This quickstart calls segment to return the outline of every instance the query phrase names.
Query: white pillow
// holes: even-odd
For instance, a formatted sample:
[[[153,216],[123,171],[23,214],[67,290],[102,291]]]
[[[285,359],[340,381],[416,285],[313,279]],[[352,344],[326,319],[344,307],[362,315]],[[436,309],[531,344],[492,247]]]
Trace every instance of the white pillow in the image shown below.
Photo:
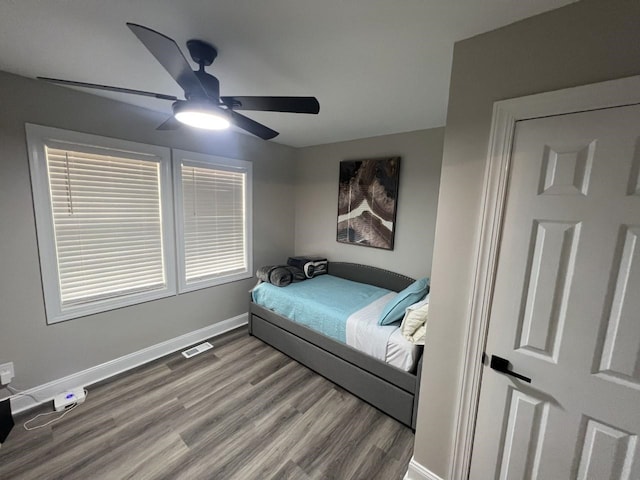
[[[426,323],[428,315],[429,299],[428,294],[425,299],[406,308],[405,315],[400,326],[402,335],[410,342],[417,345],[424,345],[425,341],[426,327]]]

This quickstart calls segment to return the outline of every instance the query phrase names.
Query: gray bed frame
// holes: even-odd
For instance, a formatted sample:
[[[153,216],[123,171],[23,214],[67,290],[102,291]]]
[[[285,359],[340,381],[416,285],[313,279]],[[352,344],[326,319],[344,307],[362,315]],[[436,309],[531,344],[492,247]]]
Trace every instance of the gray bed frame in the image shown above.
[[[362,399],[392,417],[415,430],[415,426],[422,361],[422,351],[415,372],[406,372],[367,355],[343,343],[332,339],[263,307],[251,302],[249,316],[249,333],[272,346]],[[329,262],[328,273],[335,276],[392,290],[398,292],[412,283],[414,279],[386,270],[359,264],[340,262]]]

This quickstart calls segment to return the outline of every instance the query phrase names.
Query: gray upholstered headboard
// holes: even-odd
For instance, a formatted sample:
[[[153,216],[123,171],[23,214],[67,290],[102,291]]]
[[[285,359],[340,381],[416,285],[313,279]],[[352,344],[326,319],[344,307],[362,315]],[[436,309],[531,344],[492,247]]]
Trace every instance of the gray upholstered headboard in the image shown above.
[[[407,287],[416,280],[414,279],[397,273],[371,266],[353,263],[343,262],[328,262],[328,274],[358,282],[372,285],[398,292]]]

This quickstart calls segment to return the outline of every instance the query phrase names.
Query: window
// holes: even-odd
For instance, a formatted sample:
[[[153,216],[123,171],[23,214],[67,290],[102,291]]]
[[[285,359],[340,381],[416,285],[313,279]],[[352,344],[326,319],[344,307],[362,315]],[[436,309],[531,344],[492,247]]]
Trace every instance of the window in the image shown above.
[[[175,253],[172,209],[170,156],[169,149],[27,124],[27,134],[36,220],[47,320],[52,323],[175,294]]]
[[[170,149],[27,124],[26,128],[47,322],[52,323],[168,296],[176,293],[189,291],[252,277],[251,215],[252,167],[250,162],[175,150],[173,161],[173,196]]]
[[[176,205],[179,287],[181,292],[252,277],[251,217],[252,163],[244,161],[174,150],[174,190],[176,194]]]

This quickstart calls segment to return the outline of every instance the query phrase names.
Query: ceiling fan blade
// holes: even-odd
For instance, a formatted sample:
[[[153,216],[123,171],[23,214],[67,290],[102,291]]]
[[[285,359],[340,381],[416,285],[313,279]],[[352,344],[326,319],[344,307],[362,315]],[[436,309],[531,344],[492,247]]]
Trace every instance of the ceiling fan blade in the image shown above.
[[[164,122],[155,129],[158,130],[162,130],[160,131],[171,130],[176,130],[180,128],[183,124],[177,120],[174,116],[171,116]]]
[[[231,113],[232,122],[237,126],[265,140],[271,139],[277,136],[279,133],[245,116],[231,110]]]
[[[56,84],[81,87],[95,89],[138,95],[151,97],[164,100],[176,101],[178,97],[157,93],[118,87],[89,83],[43,77],[36,77],[39,79]]]
[[[205,90],[178,46],[174,40],[160,33],[146,27],[132,23],[126,23],[131,30],[180,86],[184,90],[187,97],[191,95],[206,97],[207,95]]]
[[[318,114],[320,107],[318,100],[314,97],[292,97],[246,96],[225,97],[221,97],[221,101],[229,106],[230,108],[242,110],[267,111],[297,113]]]

